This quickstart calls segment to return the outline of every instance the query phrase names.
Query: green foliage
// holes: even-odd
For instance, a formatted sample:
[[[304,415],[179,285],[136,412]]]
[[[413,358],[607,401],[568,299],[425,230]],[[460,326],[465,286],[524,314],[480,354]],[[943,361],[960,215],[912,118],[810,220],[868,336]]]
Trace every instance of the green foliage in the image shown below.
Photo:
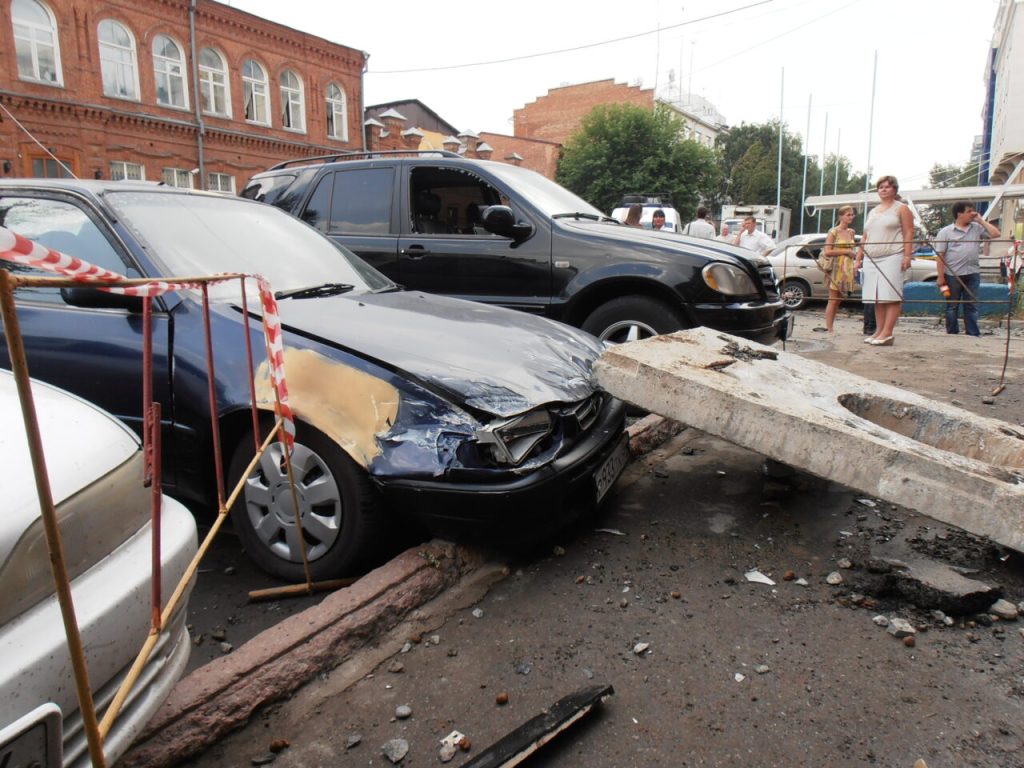
[[[929,176],[929,186],[933,188],[943,188],[973,186],[978,183],[978,162],[969,162],[962,166],[936,164],[932,166]],[[940,229],[953,221],[951,203],[944,205],[930,205],[919,209],[922,220],[930,235],[936,235]]]
[[[565,142],[555,180],[606,213],[615,208],[623,194],[635,192],[668,192],[683,221],[692,218],[700,201],[712,195],[720,182],[714,151],[682,136],[682,121],[670,110],[660,106],[653,112],[634,105],[613,104],[597,106],[584,118],[578,131]]]
[[[724,180],[721,193],[716,201],[720,205],[725,203],[770,205],[776,203],[779,159],[779,120],[756,124],[742,124],[720,134],[716,144],[720,158],[720,167]],[[805,159],[802,139],[782,125],[781,205],[792,210],[791,235],[801,231],[800,215],[803,196],[861,191],[864,187],[864,173],[853,174],[847,157],[833,154],[826,157],[824,168],[819,167],[817,155],[807,156],[806,187],[804,180]],[[829,210],[813,217],[803,214],[803,232],[826,231],[832,224],[832,214]]]

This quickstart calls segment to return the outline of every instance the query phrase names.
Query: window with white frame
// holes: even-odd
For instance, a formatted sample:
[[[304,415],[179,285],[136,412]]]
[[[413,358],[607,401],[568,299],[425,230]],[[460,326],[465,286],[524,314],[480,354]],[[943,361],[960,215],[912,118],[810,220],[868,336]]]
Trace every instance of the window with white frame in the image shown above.
[[[109,168],[111,180],[142,180],[145,178],[144,173],[144,168],[141,164],[124,161],[110,161]]]
[[[139,100],[139,83],[136,50],[134,38],[125,26],[115,21],[107,19],[100,22],[98,26],[98,34],[103,93],[108,96],[127,99]]]
[[[282,116],[282,125],[285,129],[302,132],[305,130],[303,82],[293,71],[286,70],[281,74],[280,87],[281,108]]]
[[[217,51],[211,48],[203,48],[199,55],[199,83],[202,109],[204,113],[218,116],[231,117],[229,85],[227,74],[227,68],[223,58]]]
[[[231,174],[221,173],[209,173],[207,176],[207,190],[231,194],[235,194],[235,179]]]
[[[188,108],[188,100],[186,82],[184,74],[184,59],[181,47],[171,38],[165,35],[156,35],[153,40],[153,62],[157,101],[160,105],[182,108]]]
[[[11,13],[19,78],[34,80],[50,84],[61,85],[62,79],[56,21],[50,9],[36,0],[11,0]]]
[[[169,186],[191,189],[193,186],[193,174],[187,170],[175,168],[164,168],[162,171],[162,181]]]
[[[327,88],[326,101],[327,133],[328,137],[344,141],[348,141],[347,108],[347,100],[345,92],[336,83],[330,83]]]
[[[245,61],[242,68],[243,97],[246,121],[267,125],[270,125],[269,112],[269,97],[266,71],[260,64],[251,59]]]

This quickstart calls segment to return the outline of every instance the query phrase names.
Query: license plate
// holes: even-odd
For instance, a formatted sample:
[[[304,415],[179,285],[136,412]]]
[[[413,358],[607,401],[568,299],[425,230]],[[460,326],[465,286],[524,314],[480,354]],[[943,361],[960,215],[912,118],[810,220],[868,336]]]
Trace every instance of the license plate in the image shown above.
[[[63,760],[61,737],[61,717],[59,708],[51,703],[47,703],[0,730],[0,768],[61,768]]]
[[[624,434],[616,447],[594,474],[596,489],[596,499],[599,503],[615,483],[630,460],[628,441],[628,436]]]

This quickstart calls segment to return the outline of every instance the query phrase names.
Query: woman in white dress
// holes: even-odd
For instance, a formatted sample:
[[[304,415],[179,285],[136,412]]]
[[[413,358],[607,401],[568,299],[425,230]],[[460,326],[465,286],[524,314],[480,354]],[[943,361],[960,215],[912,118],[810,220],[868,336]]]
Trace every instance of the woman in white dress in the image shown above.
[[[904,274],[911,266],[913,247],[913,217],[907,205],[898,200],[898,180],[892,176],[882,176],[875,184],[880,203],[868,214],[854,269],[863,268],[862,301],[874,304],[877,331],[864,342],[876,346],[891,346],[894,342],[894,330],[902,309]]]

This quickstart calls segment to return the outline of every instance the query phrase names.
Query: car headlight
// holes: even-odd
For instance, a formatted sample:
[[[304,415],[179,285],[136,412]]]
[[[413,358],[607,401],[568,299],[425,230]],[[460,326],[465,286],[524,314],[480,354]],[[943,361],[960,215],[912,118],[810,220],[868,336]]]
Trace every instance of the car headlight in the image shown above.
[[[743,270],[735,266],[720,262],[715,262],[703,267],[702,275],[705,282],[711,289],[726,295],[737,296],[757,294],[757,289],[751,277]]]
[[[476,431],[477,440],[481,445],[490,447],[494,459],[497,463],[516,466],[522,463],[539,443],[552,433],[552,419],[547,410],[540,409],[508,419],[497,421]]]

